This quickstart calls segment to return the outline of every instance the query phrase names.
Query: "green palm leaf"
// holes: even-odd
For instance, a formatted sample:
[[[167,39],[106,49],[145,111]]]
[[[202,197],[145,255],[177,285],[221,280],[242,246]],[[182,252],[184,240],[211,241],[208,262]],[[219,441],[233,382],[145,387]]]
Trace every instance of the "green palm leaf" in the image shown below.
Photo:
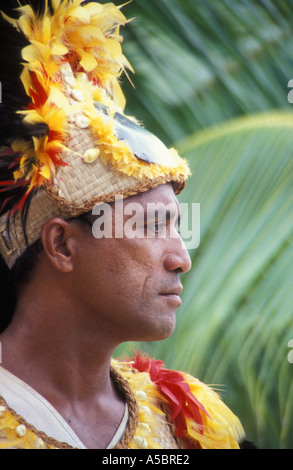
[[[146,127],[155,132],[167,143],[173,144],[198,130],[214,125],[238,116],[275,109],[289,109],[287,98],[289,79],[293,78],[292,43],[292,22],[293,6],[292,2],[283,2],[247,0],[234,1],[202,0],[136,0],[124,9],[128,17],[136,18],[126,28],[125,52],[137,72],[132,78],[136,89],[125,83],[128,113],[135,115],[145,123]]]

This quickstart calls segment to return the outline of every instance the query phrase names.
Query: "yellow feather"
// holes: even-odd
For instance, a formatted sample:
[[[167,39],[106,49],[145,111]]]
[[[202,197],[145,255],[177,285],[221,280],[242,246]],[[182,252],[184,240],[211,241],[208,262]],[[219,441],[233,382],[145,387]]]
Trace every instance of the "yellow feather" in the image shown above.
[[[50,178],[51,173],[50,168],[50,167],[43,165],[40,170],[40,176],[41,174],[44,178],[49,180]]]
[[[53,8],[55,11],[58,9],[61,2],[62,1],[64,0],[51,0]]]
[[[207,449],[238,449],[240,441],[244,438],[245,434],[240,421],[221,399],[217,393],[210,387],[195,379],[185,373],[186,380],[190,387],[191,391],[202,404],[208,413],[209,417],[202,415],[204,427],[204,434],[200,433],[198,428],[190,420],[186,420],[188,432],[191,437],[200,443],[201,447]]]
[[[70,106],[68,98],[62,92],[59,88],[55,86],[51,86],[49,94],[48,101],[56,106],[60,109],[62,109],[68,112],[69,114],[70,110]]]
[[[15,26],[15,20],[11,18],[7,15],[4,12],[0,11],[1,15],[3,18],[5,20],[14,26]]]
[[[32,45],[29,45],[22,49],[22,58],[26,61],[32,63],[39,59],[39,53],[37,49]]]
[[[43,40],[44,44],[48,44],[51,38],[51,22],[49,17],[48,19],[47,15],[44,19],[43,24],[43,30],[42,28],[43,34]]]
[[[31,22],[27,21],[27,18],[23,16],[21,18],[20,16],[19,23],[20,29],[21,29],[27,38],[29,38],[30,37],[32,33]]]
[[[94,70],[97,66],[97,60],[92,55],[85,52],[81,52],[81,57],[80,64],[84,69],[86,72],[90,72]]]
[[[126,100],[121,88],[120,84],[117,82],[116,82],[113,87],[112,92],[113,98],[119,108],[123,111],[124,111],[126,104]]]
[[[51,49],[52,56],[53,55],[62,56],[67,54],[69,52],[67,47],[63,44],[59,43],[54,43]]]
[[[78,21],[85,23],[90,23],[91,16],[88,10],[80,6],[76,7],[74,7],[69,9],[67,14],[68,16],[69,17],[78,19]]]
[[[117,40],[113,39],[107,39],[105,43],[105,48],[108,54],[115,60],[119,58],[122,54],[122,49],[120,44]]]
[[[22,72],[20,77],[24,87],[27,94],[28,96],[30,88],[31,84],[31,80],[28,68],[25,67]]]

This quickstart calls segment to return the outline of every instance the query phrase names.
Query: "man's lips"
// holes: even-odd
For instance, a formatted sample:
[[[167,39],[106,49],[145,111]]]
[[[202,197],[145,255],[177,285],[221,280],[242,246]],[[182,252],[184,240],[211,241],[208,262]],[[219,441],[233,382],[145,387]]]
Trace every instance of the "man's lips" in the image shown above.
[[[160,295],[175,295],[179,296],[182,292],[183,290],[183,286],[180,284],[178,284],[178,285],[164,289],[165,290],[161,292]]]
[[[166,289],[165,291],[160,293],[161,296],[165,298],[172,303],[177,305],[178,308],[180,306],[182,302],[180,298],[180,294],[181,294],[183,289],[182,285],[177,285],[177,286],[170,288]]]

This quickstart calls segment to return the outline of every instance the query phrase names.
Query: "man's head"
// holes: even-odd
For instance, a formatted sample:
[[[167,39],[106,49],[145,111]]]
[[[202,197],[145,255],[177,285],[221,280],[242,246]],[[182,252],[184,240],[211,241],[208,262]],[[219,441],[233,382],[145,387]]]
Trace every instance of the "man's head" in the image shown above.
[[[171,185],[163,185],[149,191],[129,198],[123,201],[123,210],[110,203],[111,211],[104,214],[104,223],[111,223],[114,237],[94,238],[92,227],[97,217],[90,215],[70,220],[58,218],[50,219],[42,228],[41,240],[43,249],[39,254],[29,283],[22,284],[22,296],[27,290],[42,289],[49,295],[62,296],[63,305],[67,304],[72,315],[71,319],[77,326],[81,334],[90,331],[102,331],[115,345],[125,341],[148,341],[166,338],[172,333],[175,325],[175,313],[180,304],[179,296],[182,289],[179,274],[188,271],[190,267],[190,259],[183,243],[177,231],[179,212],[178,203]],[[136,218],[135,235],[131,238],[125,233],[119,237],[115,237],[115,229],[117,225],[125,227],[133,215],[129,210],[134,204],[139,204],[145,216]],[[159,202],[168,209],[167,214],[148,213],[150,207]]]

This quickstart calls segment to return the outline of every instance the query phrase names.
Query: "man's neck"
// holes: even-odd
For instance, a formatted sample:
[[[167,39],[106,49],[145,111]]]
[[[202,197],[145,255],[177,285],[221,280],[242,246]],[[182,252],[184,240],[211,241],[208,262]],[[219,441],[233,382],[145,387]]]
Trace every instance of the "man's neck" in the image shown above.
[[[59,298],[58,313],[53,301],[44,307],[35,299],[34,305],[26,305],[25,301],[20,301],[11,324],[0,337],[2,348],[2,366],[21,379],[33,388],[51,403],[69,424],[87,447],[100,448],[106,447],[111,440],[123,416],[125,407],[124,399],[116,389],[110,375],[111,360],[113,349],[105,341],[103,335],[92,331],[78,331],[74,322],[67,321],[71,313],[73,319],[77,312],[66,311]],[[44,325],[44,318],[50,319]]]

